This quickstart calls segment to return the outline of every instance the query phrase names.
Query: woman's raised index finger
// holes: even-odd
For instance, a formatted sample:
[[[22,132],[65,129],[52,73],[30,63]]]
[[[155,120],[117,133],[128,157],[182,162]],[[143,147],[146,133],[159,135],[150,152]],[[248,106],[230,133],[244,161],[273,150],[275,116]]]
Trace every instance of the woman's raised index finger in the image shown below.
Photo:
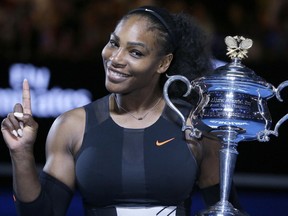
[[[27,79],[24,79],[23,83],[22,98],[23,113],[25,114],[29,114],[32,115],[31,104],[31,100],[30,89],[29,84]]]

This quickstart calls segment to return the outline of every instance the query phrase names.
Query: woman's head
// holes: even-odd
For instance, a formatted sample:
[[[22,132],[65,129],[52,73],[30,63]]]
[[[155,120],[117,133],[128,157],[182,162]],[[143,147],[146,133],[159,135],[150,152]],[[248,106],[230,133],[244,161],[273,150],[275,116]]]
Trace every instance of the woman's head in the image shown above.
[[[115,31],[111,36],[118,32],[122,32],[124,25],[126,28],[126,32],[131,30],[131,23],[136,24],[138,28],[137,32],[139,36],[137,40],[141,37],[141,40],[148,40],[150,44],[150,59],[145,56],[138,61],[132,61],[136,64],[133,65],[134,69],[137,67],[137,63],[145,62],[146,67],[149,63],[158,65],[150,73],[156,72],[156,79],[153,79],[161,89],[168,76],[178,74],[186,76],[190,80],[191,80],[206,73],[211,69],[210,56],[207,47],[207,41],[201,29],[190,16],[183,14],[171,14],[165,10],[155,7],[147,6],[149,7],[142,7],[131,11],[121,19],[116,27]],[[181,96],[184,90],[180,87],[171,85],[171,94],[175,96]],[[105,67],[105,59],[110,58],[107,54],[107,47],[111,41],[111,37],[110,40],[103,50],[102,54]],[[159,71],[157,71],[161,65],[166,65]],[[146,78],[150,78],[154,76],[149,77],[149,71]],[[131,38],[128,40],[136,40]],[[145,69],[153,69],[148,67]],[[146,61],[142,60],[150,60]]]
[[[177,44],[177,38],[176,25],[174,21],[173,16],[166,10],[162,8],[155,7],[149,6],[145,6],[138,8],[131,11],[125,16],[122,18],[122,22],[123,21],[130,18],[131,16],[136,15],[142,18],[147,20],[147,31],[151,31],[154,32],[158,48],[160,53],[162,54],[166,54],[173,53],[176,48]]]
[[[155,90],[159,90],[159,81],[161,74],[165,72],[169,66],[172,58],[172,54],[163,55],[163,50],[159,49],[159,40],[157,39],[158,31],[151,28],[149,19],[137,14],[132,14],[119,22],[114,31],[110,36],[110,40],[104,48],[102,52],[103,61],[106,74],[106,88],[111,92],[115,92],[125,94],[139,92],[147,93]]]

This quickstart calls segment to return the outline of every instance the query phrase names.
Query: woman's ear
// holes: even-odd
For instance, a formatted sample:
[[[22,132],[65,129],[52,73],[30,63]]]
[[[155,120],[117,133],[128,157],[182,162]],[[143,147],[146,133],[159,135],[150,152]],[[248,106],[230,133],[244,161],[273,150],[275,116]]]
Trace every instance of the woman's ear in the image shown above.
[[[171,63],[173,58],[173,54],[171,53],[166,55],[162,58],[162,59],[159,65],[159,67],[157,71],[159,73],[165,73],[166,71],[169,67]]]

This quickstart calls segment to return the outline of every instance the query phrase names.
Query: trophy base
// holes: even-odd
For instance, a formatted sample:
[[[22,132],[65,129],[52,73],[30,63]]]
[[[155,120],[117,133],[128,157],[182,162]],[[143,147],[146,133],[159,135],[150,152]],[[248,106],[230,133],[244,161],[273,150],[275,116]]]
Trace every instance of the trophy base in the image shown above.
[[[247,215],[241,212],[237,209],[232,206],[228,201],[219,201],[219,202],[205,210],[201,211],[196,214],[196,216],[247,216]]]

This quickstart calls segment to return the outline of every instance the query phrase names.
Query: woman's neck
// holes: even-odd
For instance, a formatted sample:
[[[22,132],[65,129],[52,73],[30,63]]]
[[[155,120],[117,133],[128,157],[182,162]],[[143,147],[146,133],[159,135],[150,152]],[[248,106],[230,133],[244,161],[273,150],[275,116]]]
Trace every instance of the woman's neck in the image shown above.
[[[156,122],[162,113],[163,109],[165,105],[165,101],[160,93],[153,96],[145,99],[138,97],[134,97],[126,95],[115,94],[111,94],[110,101],[110,113],[115,122],[121,126],[128,128],[141,128],[149,126]]]

